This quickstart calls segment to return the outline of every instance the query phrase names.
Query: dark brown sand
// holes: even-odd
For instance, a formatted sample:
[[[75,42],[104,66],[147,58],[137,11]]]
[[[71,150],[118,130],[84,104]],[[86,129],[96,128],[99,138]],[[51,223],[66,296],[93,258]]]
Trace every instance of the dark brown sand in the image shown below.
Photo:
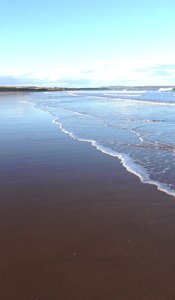
[[[175,299],[175,199],[159,191],[153,186],[141,184],[137,177],[127,172],[117,160],[99,152],[88,144],[75,141],[66,136],[50,123],[51,119],[44,113],[40,113],[39,118],[33,108],[18,115],[14,124],[20,124],[21,130],[14,135],[15,129],[9,121],[8,126],[9,137],[4,136],[5,129],[0,131],[0,136],[3,141],[0,152],[0,285],[0,300],[47,300],[124,299],[152,299],[156,300],[167,299]],[[40,127],[37,118],[43,119]],[[32,122],[30,116],[31,111],[33,115]]]

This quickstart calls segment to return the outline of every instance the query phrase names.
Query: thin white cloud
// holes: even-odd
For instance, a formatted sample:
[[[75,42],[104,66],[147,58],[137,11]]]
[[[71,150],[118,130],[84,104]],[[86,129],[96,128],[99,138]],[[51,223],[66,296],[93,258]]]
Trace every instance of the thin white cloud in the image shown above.
[[[95,65],[77,69],[75,66],[69,67],[69,69],[63,68],[62,69],[57,66],[47,68],[31,72],[24,73],[24,70],[12,69],[5,72],[1,71],[1,78],[0,82],[2,86],[4,77],[4,85],[9,84],[6,82],[17,82],[25,84],[42,84],[66,86],[90,86],[113,85],[171,85],[175,84],[175,62],[167,63],[154,62],[144,61],[126,61],[122,60],[117,62],[111,62],[99,63]]]

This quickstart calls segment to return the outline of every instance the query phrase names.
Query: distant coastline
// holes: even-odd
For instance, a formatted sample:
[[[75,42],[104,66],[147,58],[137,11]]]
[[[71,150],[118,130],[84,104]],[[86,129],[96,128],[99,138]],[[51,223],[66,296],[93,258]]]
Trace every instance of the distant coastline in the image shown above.
[[[86,91],[90,90],[94,91],[103,90],[141,90],[147,89],[148,90],[164,88],[170,88],[173,90],[175,90],[175,86],[115,86],[95,87],[87,87],[81,88],[61,87],[48,87],[30,86],[0,86],[0,92],[41,92],[65,91],[73,91],[86,90]]]

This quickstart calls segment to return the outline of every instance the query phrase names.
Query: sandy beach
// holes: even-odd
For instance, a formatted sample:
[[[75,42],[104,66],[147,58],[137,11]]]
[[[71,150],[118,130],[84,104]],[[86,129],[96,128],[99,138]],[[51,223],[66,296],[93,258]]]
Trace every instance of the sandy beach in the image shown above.
[[[157,300],[174,299],[175,291],[174,281],[175,275],[175,232],[175,198],[157,190],[155,186],[144,184],[135,176],[127,172],[118,160],[103,154],[88,144],[76,141],[62,133],[52,122],[52,117],[46,113],[36,109],[26,103],[16,103],[11,96],[5,101],[5,96],[1,95],[0,108],[0,138],[1,142],[0,153],[0,238],[0,299],[5,300],[91,300],[102,299],[132,300],[140,299]]]

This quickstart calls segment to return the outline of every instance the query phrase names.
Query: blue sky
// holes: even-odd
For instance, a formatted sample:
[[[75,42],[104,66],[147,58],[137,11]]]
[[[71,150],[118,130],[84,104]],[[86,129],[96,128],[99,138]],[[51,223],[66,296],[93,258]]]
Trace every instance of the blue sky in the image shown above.
[[[0,19],[0,36],[1,40],[0,55],[0,85],[35,84],[42,84],[66,86],[91,86],[121,84],[155,84],[160,85],[175,84],[175,41],[174,37],[175,27],[175,20],[174,16],[175,6],[175,0],[164,1],[150,0],[144,1],[128,0],[118,1],[90,0],[86,2],[78,0],[61,1],[35,0],[26,1],[18,0],[7,0],[1,2]]]

